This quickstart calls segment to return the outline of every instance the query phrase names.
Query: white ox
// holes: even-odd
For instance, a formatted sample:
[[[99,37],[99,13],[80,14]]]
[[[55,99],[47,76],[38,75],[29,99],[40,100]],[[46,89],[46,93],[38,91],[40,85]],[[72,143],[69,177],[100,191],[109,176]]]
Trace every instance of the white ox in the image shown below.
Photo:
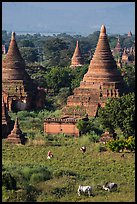
[[[114,191],[117,190],[118,185],[115,183],[108,182],[108,184],[107,182],[104,186],[103,184],[103,189],[110,192],[110,191]]]
[[[78,189],[78,193],[79,197],[82,193],[86,193],[90,196],[92,192],[92,187],[90,186],[85,186],[79,185]]]

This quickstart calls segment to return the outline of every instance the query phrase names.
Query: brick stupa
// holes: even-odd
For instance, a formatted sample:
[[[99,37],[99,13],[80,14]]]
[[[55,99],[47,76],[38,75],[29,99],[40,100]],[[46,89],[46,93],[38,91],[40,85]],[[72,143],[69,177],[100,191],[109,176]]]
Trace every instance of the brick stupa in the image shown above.
[[[13,130],[11,132],[8,136],[6,140],[11,143],[18,144],[25,144],[25,140],[26,140],[23,133],[22,132],[19,126],[18,118],[16,116],[16,118]]]
[[[82,118],[86,113],[90,117],[96,116],[98,108],[99,106],[104,107],[106,102],[108,98],[115,97],[119,97],[122,93],[123,82],[122,77],[119,72],[117,68],[116,63],[111,52],[108,40],[106,33],[106,29],[104,25],[102,25],[99,38],[95,52],[89,66],[88,72],[84,75],[83,79],[80,84],[80,87],[74,89],[74,94],[68,97],[66,107],[64,107],[63,111],[64,117],[69,117]]]
[[[71,60],[71,65],[70,66],[71,68],[75,68],[81,66],[83,66],[83,58],[80,50],[78,41],[77,41],[75,50]]]
[[[15,108],[18,110],[24,110],[32,108],[35,104],[35,97],[37,92],[35,86],[25,69],[25,63],[22,57],[18,48],[17,43],[15,37],[15,32],[12,32],[12,35],[9,47],[8,52],[2,61],[2,91],[8,94],[7,106],[9,109],[9,106],[14,109]]]
[[[121,48],[119,36],[117,42],[115,49],[114,47],[113,55],[114,54],[116,54],[122,52],[122,48]]]

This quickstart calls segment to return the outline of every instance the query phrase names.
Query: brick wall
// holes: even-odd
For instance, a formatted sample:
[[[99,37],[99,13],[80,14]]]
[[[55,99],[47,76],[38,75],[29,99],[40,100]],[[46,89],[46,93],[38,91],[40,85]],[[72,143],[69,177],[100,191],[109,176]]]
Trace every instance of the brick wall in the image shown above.
[[[54,121],[50,120],[52,121],[44,121],[44,132],[48,134],[58,134],[62,133],[75,136],[78,137],[79,135],[79,131],[77,127],[76,126],[76,120],[75,122],[61,121]]]

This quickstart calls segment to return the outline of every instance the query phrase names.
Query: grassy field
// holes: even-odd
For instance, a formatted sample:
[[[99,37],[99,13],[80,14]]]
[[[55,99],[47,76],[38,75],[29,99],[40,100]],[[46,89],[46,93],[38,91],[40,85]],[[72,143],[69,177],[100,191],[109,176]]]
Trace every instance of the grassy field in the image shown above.
[[[3,168],[16,178],[17,182],[17,190],[13,191],[11,197],[11,191],[6,191],[6,196],[4,190],[3,201],[7,200],[8,202],[25,201],[25,190],[24,192],[25,185],[30,186],[35,188],[35,192],[32,196],[32,201],[35,202],[135,202],[135,154],[126,152],[124,153],[125,157],[121,157],[121,153],[115,153],[108,150],[106,151],[100,151],[100,144],[91,142],[88,137],[84,136],[78,138],[68,137],[63,135],[57,136],[49,136],[39,133],[39,137],[33,139],[29,139],[26,145],[16,145],[8,144],[3,138],[2,145],[2,160]],[[85,195],[78,196],[77,189],[79,184],[93,186],[93,192],[94,196],[89,197]],[[102,185],[108,181],[118,183],[118,190],[114,192],[107,192],[101,189],[98,185]],[[45,168],[51,173],[51,177],[48,179],[40,178],[40,171],[38,176],[30,173],[32,169],[36,169],[37,168],[41,169]],[[54,156],[51,160],[47,160],[47,153],[49,150],[53,152]],[[84,154],[79,150],[82,145],[86,145],[87,149],[86,153]]]

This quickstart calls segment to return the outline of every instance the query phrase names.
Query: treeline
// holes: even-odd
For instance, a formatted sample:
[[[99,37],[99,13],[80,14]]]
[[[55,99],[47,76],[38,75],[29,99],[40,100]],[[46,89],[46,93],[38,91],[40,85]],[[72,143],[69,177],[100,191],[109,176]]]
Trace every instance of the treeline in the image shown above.
[[[16,39],[20,50],[23,57],[27,64],[30,63],[39,62],[43,64],[45,66],[60,66],[65,67],[70,65],[71,58],[73,54],[76,44],[77,39],[79,41],[79,45],[84,59],[85,64],[88,64],[94,53],[98,40],[99,35],[100,31],[96,31],[91,34],[85,37],[80,35],[76,35],[72,36],[65,33],[63,33],[56,35],[50,36],[46,36],[39,34],[29,35],[31,34],[21,35],[16,35]],[[135,36],[128,37],[127,35],[119,35],[121,47],[123,48],[125,47],[129,48],[134,46]],[[7,48],[8,48],[11,37],[11,33],[9,33],[6,31],[2,31],[2,44],[5,44]],[[108,37],[111,49],[112,49],[116,46],[117,40],[118,35],[110,35]]]

